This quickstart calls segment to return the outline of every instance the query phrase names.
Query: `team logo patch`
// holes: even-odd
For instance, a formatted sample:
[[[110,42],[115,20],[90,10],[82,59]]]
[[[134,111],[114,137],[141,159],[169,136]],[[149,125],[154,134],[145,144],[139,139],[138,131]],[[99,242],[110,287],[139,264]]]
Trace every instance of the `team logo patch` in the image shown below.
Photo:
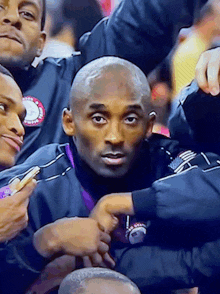
[[[27,126],[36,126],[43,122],[43,121],[45,117],[45,109],[42,103],[36,98],[29,96],[25,96],[27,97],[23,97],[23,103],[26,109],[27,113],[24,121],[24,125]]]

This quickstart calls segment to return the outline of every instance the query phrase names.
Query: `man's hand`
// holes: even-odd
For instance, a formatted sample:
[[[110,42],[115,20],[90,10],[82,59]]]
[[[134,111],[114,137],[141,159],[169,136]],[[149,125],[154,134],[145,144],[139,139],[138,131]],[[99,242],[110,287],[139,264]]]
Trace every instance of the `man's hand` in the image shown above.
[[[27,184],[24,188],[12,196],[9,196],[0,200],[0,242],[11,240],[13,238],[28,225],[28,214],[27,209],[29,202],[29,198],[33,191],[36,186],[36,180],[32,180],[31,182]],[[9,187],[14,188],[20,180],[16,179]]]
[[[206,93],[210,93],[214,96],[218,95],[219,93],[219,84],[220,80],[219,76],[220,66],[220,47],[206,51],[202,53],[196,67],[196,79],[200,88]]]
[[[108,252],[109,248],[108,244],[111,239],[108,234],[103,232],[99,229],[98,224],[95,220],[87,218],[81,218],[76,217],[72,218],[65,218],[58,220],[51,224],[46,225],[37,231],[34,235],[33,243],[37,251],[44,257],[49,258],[53,255],[57,253],[72,255],[77,256],[84,256],[91,255],[97,252],[104,254]]]
[[[112,231],[116,228],[118,224],[118,220],[116,216],[121,214],[134,215],[134,211],[133,206],[132,197],[131,193],[121,193],[117,194],[113,194],[107,195],[101,198],[92,211],[90,215],[90,217],[96,220],[99,224],[100,228],[101,228],[107,232],[111,232]]]

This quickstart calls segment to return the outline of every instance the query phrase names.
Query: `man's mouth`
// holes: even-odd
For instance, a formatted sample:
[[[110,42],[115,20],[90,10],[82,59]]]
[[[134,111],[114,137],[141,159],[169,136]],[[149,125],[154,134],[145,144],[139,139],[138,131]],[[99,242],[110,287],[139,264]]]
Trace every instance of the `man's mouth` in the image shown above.
[[[102,160],[103,160],[105,164],[110,165],[122,165],[125,161],[126,159],[125,154],[117,152],[118,153],[107,153],[103,155],[102,156]]]
[[[4,38],[8,39],[13,40],[21,44],[22,44],[22,42],[20,38],[14,34],[12,33],[2,33],[1,35],[0,33],[0,38]]]
[[[23,141],[18,137],[7,135],[2,135],[2,139],[9,145],[18,152],[21,150],[21,147],[23,143]]]

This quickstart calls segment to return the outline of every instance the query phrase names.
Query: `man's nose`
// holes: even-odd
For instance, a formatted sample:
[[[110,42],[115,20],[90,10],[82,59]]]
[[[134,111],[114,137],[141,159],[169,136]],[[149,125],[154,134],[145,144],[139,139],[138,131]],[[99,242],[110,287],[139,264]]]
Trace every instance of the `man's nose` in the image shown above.
[[[25,131],[22,123],[21,122],[20,117],[19,119],[18,115],[14,114],[15,115],[11,115],[9,119],[8,117],[8,129],[19,137],[22,138],[23,138],[23,137],[25,133]]]
[[[123,131],[120,125],[121,124],[115,123],[111,123],[113,124],[110,124],[107,130],[105,140],[106,143],[109,143],[113,145],[120,145],[124,142],[124,138]]]
[[[7,25],[6,24],[14,26],[18,29],[22,28],[21,27],[21,22],[19,12],[18,10],[12,7],[11,9],[10,7],[8,8],[4,11],[4,14],[2,18],[2,24],[3,24]]]

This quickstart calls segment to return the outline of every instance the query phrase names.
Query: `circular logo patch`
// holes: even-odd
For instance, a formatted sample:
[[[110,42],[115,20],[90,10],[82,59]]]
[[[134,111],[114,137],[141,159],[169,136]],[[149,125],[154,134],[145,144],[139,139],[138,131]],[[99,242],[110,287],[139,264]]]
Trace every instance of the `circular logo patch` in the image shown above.
[[[43,104],[36,98],[29,96],[25,96],[27,97],[23,97],[23,103],[26,109],[27,113],[24,121],[24,125],[27,126],[34,126],[38,125],[43,122],[43,121],[45,117],[45,110]]]

